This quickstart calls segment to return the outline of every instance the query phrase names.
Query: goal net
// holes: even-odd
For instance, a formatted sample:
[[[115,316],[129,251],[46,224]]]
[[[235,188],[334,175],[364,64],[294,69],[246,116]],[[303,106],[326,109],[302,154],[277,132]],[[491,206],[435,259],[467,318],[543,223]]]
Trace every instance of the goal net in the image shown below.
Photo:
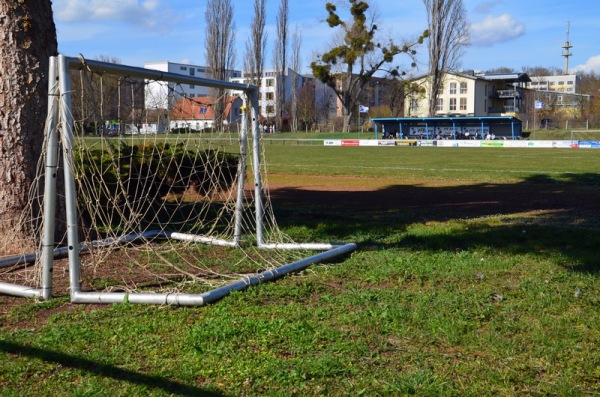
[[[261,149],[257,90],[254,86],[70,57],[59,56],[52,59],[48,117],[44,145],[44,155],[39,168],[40,187],[32,199],[43,202],[42,221],[33,237],[36,252],[0,257],[0,292],[48,299],[60,285],[69,290],[71,301],[79,303],[105,303],[122,302],[191,305],[201,305],[220,298],[230,292],[304,268],[311,264],[354,250],[355,244],[296,243],[278,228],[268,193],[264,155]],[[24,211],[23,220],[31,218],[31,211]],[[3,282],[9,275],[12,281]]]

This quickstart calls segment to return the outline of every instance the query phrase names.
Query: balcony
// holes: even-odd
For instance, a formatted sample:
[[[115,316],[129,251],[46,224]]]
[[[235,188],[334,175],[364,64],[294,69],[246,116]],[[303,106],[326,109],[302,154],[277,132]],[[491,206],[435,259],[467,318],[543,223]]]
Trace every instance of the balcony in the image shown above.
[[[497,90],[495,94],[495,97],[500,98],[521,98],[522,94],[520,91],[516,90]]]
[[[501,106],[492,106],[488,107],[488,113],[493,114],[500,114],[504,112],[505,107]]]

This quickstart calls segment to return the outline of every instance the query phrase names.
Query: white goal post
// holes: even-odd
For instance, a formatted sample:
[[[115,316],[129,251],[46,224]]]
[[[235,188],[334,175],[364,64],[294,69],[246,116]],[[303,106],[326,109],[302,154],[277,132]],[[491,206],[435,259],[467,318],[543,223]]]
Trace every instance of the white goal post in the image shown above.
[[[121,302],[178,305],[202,305],[219,299],[230,292],[301,270],[311,265],[356,250],[356,244],[299,243],[282,233],[275,221],[265,181],[266,176],[260,137],[258,90],[255,86],[60,55],[51,58],[48,115],[45,133],[43,180],[43,225],[37,240],[38,251],[0,258],[0,270],[21,265],[37,266],[39,278],[34,285],[0,282],[0,293],[46,300],[52,298],[56,259],[68,256],[68,290],[73,303],[114,303]],[[214,130],[212,134],[183,132],[178,126],[191,124],[173,120],[177,111],[197,114],[199,110],[221,120],[237,139],[237,145],[231,145]],[[167,87],[168,108],[147,109],[140,106],[139,95],[154,95],[147,87],[156,81]],[[168,130],[177,129],[176,133],[143,132],[135,125],[147,124],[151,114]],[[215,95],[194,99],[185,89],[193,86],[204,87]],[[64,224],[65,236],[56,236],[57,223]],[[64,220],[59,208],[64,200]],[[251,178],[246,177],[246,168],[251,168]],[[107,135],[107,127],[118,131]],[[233,122],[237,106],[239,119]]]

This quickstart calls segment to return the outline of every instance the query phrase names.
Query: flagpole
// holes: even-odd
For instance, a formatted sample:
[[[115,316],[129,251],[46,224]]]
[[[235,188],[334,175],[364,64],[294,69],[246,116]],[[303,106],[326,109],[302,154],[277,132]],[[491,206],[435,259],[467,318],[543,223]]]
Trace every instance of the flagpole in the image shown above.
[[[357,124],[357,131],[360,137],[360,110],[361,110],[360,108],[361,106],[359,102],[358,107],[358,111],[357,115],[358,113]]]
[[[536,117],[537,109],[536,104],[537,106],[537,100],[535,100],[535,96],[534,97],[533,121],[533,137],[535,141],[536,127]]]

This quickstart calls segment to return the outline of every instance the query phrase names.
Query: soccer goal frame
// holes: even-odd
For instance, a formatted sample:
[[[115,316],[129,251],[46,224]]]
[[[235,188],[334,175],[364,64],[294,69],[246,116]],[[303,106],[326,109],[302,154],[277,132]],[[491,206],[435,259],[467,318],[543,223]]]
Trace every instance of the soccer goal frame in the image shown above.
[[[37,262],[41,268],[41,288],[5,283],[0,283],[0,293],[46,300],[52,298],[53,284],[53,266],[56,258],[68,256],[69,290],[71,303],[115,303],[124,302],[146,304],[177,305],[203,305],[220,299],[233,291],[240,290],[262,282],[276,279],[289,273],[302,270],[313,264],[346,254],[356,249],[356,244],[308,243],[266,243],[263,234],[264,223],[263,186],[261,174],[259,108],[258,102],[259,92],[256,86],[165,72],[62,55],[50,58],[48,105],[48,119],[45,129],[47,144],[44,162],[45,166],[43,208],[43,223],[40,251],[0,260],[0,267]],[[239,138],[238,189],[234,213],[234,231],[232,240],[225,240],[208,236],[156,230],[133,233],[113,238],[80,242],[76,179],[71,166],[75,150],[74,123],[71,101],[70,71],[82,69],[102,73],[182,84],[195,85],[218,89],[235,90],[242,93],[243,108]],[[155,238],[171,239],[218,246],[239,247],[242,236],[241,217],[245,209],[242,202],[249,136],[252,138],[252,169],[254,188],[254,240],[257,247],[264,250],[312,250],[321,252],[293,262],[252,274],[228,284],[204,293],[156,292],[107,292],[83,291],[81,285],[81,255],[93,248]],[[64,180],[64,196],[66,211],[66,246],[55,247],[55,221],[57,213],[57,180],[62,153]]]

